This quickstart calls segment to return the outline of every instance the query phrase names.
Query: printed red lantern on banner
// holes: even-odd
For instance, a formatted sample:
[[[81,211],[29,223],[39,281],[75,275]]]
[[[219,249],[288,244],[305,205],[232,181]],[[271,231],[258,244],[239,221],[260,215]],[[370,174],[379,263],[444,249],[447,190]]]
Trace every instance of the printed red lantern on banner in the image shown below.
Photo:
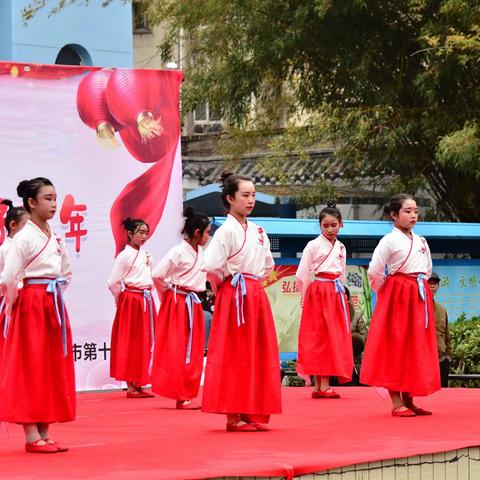
[[[112,74],[112,70],[101,69],[90,73],[83,78],[78,85],[77,94],[77,110],[82,121],[89,127],[96,130],[97,138],[102,146],[109,147],[119,145],[115,140],[114,132],[119,131],[122,127],[114,118],[110,112],[107,103],[105,90],[109,79]]]
[[[165,130],[160,137],[156,137],[148,142],[144,142],[138,130],[130,127],[125,127],[120,133],[121,138],[125,146],[132,156],[133,156],[138,160],[145,163],[153,163],[162,159],[169,152],[172,138],[171,132]]]
[[[171,174],[175,159],[180,137],[179,100],[179,87],[183,77],[182,72],[166,71],[140,71],[140,74],[148,74],[152,90],[162,92],[156,112],[161,116],[164,127],[164,131],[161,136],[143,143],[140,134],[135,127],[126,127],[120,132],[121,138],[132,155],[139,160],[146,163],[152,163],[152,166],[139,177],[127,184],[115,200],[111,208],[110,217],[112,230],[115,240],[117,254],[125,247],[126,237],[121,221],[127,217],[142,218],[147,221],[150,228],[150,235],[154,232],[163,215],[170,187]],[[108,91],[110,84],[107,88],[107,98],[109,102]]]
[[[152,72],[148,71],[149,79],[148,78],[151,91],[162,92],[156,104],[156,110],[162,120],[163,128],[162,134],[148,141],[143,140],[137,128],[133,127],[125,127],[120,133],[123,142],[130,154],[140,161],[146,163],[152,163],[162,160],[170,151],[174,154],[177,146],[180,133],[180,123],[178,103],[178,84],[181,80],[182,76],[179,72],[178,76],[172,72],[158,71]],[[177,81],[171,81],[172,75],[175,75]]]
[[[118,69],[113,72],[108,82],[106,93],[107,102],[110,110],[115,119],[122,125],[138,129],[142,142],[146,142],[160,136],[163,130],[159,109],[162,94],[158,80],[158,72],[150,70],[132,70]]]

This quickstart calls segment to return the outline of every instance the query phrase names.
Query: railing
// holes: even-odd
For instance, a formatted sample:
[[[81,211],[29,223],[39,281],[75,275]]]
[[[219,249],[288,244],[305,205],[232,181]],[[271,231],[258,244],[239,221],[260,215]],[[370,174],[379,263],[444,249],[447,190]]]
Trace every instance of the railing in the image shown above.
[[[480,374],[449,374],[449,380],[480,380]]]
[[[467,381],[480,380],[480,374],[449,374],[449,380],[463,380]],[[282,376],[296,376],[298,375],[295,369],[282,369],[281,372],[282,372]]]

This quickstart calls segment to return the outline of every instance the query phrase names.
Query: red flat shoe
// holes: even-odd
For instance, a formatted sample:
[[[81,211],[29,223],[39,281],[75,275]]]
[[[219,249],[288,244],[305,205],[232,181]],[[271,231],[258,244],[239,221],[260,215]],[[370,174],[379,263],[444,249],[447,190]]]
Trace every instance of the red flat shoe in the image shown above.
[[[58,453],[59,451],[54,445],[46,443],[42,438],[38,440],[31,443],[26,443],[25,446],[25,451],[29,453]],[[38,444],[41,442],[45,442],[45,444],[41,445]]]
[[[201,408],[200,406],[192,405],[192,402],[188,400],[177,400],[176,403],[176,409],[185,410],[198,410]]]
[[[329,389],[325,391],[318,390],[320,391],[315,391],[315,389],[312,393],[312,398],[316,399],[317,398],[326,398],[335,399],[340,398],[340,395],[332,389]]]
[[[153,398],[154,396],[154,394],[150,392],[146,391],[141,387],[137,386],[135,386],[135,389],[137,392],[142,394],[142,398]]]
[[[392,416],[401,417],[415,417],[416,413],[409,409],[404,405],[400,405],[392,409]]]
[[[228,423],[227,421],[226,427],[226,431],[229,432],[254,432],[258,431],[253,424],[247,423],[242,424],[244,425],[238,425],[238,422],[232,423]]]
[[[147,391],[142,390],[141,392],[143,396],[143,398],[154,398],[155,396],[155,395]]]
[[[55,441],[48,439],[44,439],[47,444],[48,445],[52,445],[56,448],[58,452],[66,452],[70,449],[67,447],[65,447],[60,445]]]
[[[420,407],[414,406],[416,405],[412,405],[407,407],[408,408],[412,411],[418,416],[427,416],[432,415],[432,412],[424,409]]]
[[[255,427],[254,428],[258,431],[264,432],[265,431],[269,431],[269,429],[267,426],[257,422],[253,422],[249,424]]]
[[[129,398],[149,398],[153,397],[153,395],[146,393],[148,392],[139,391],[135,390],[137,391],[127,391],[126,397]]]

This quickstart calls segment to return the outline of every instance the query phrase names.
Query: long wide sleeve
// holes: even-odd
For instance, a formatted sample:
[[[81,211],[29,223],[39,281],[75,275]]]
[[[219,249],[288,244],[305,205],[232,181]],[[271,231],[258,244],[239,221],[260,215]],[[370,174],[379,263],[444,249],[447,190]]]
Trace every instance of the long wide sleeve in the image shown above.
[[[7,315],[11,316],[12,309],[18,295],[18,285],[22,277],[23,267],[30,256],[27,242],[15,238],[5,258],[5,265],[1,277],[2,293],[6,300],[6,311]]]
[[[123,289],[123,278],[126,273],[127,267],[125,263],[123,255],[119,254],[115,260],[110,276],[107,283],[109,288],[115,299],[117,301]]]
[[[166,291],[170,286],[170,281],[172,273],[175,269],[176,265],[175,256],[171,250],[162,260],[161,260],[152,273],[154,285],[159,295]]]
[[[299,288],[302,298],[304,297],[308,288],[310,284],[311,262],[312,262],[311,255],[311,251],[310,244],[307,244],[302,254],[299,265],[296,272],[296,276],[298,280],[298,284]]]
[[[431,276],[433,266],[432,261],[430,249],[427,242],[425,240],[425,244],[427,249],[427,270],[426,274],[428,278]]]
[[[219,229],[213,237],[204,252],[204,264],[207,275],[207,279],[210,283],[214,292],[216,292],[219,286],[224,281],[224,272],[230,252],[229,251],[229,244],[223,230]]]
[[[389,244],[385,237],[380,240],[380,241],[375,249],[371,260],[369,265],[368,272],[368,277],[373,290],[376,292],[381,288],[385,281],[385,268],[387,264],[391,251],[390,245]]]
[[[69,256],[68,251],[64,242],[62,240],[62,247],[61,270],[61,277],[67,280],[67,284],[64,288],[70,284],[71,283],[72,275],[71,262]]]
[[[266,234],[265,236],[267,240],[265,243],[265,276],[269,275],[273,270],[275,266],[275,264],[271,250],[270,244],[270,240]]]

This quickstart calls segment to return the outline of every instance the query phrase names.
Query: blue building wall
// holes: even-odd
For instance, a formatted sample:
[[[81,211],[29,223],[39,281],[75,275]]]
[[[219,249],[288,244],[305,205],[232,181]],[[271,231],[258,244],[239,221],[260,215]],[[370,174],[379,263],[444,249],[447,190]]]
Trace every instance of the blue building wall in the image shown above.
[[[0,0],[0,60],[34,63],[54,64],[58,54],[63,46],[72,45],[80,53],[86,64],[110,67],[121,67],[132,68],[133,59],[132,12],[131,3],[115,0],[108,8],[102,8],[98,1],[90,2],[87,6],[79,4],[67,7],[57,14],[48,18],[48,11],[55,2],[47,2],[47,7],[40,11],[25,27],[21,15],[22,10],[30,0]]]
[[[12,35],[11,6],[11,1],[7,0],[7,1],[0,2],[0,59],[10,59],[11,55],[11,39]]]

